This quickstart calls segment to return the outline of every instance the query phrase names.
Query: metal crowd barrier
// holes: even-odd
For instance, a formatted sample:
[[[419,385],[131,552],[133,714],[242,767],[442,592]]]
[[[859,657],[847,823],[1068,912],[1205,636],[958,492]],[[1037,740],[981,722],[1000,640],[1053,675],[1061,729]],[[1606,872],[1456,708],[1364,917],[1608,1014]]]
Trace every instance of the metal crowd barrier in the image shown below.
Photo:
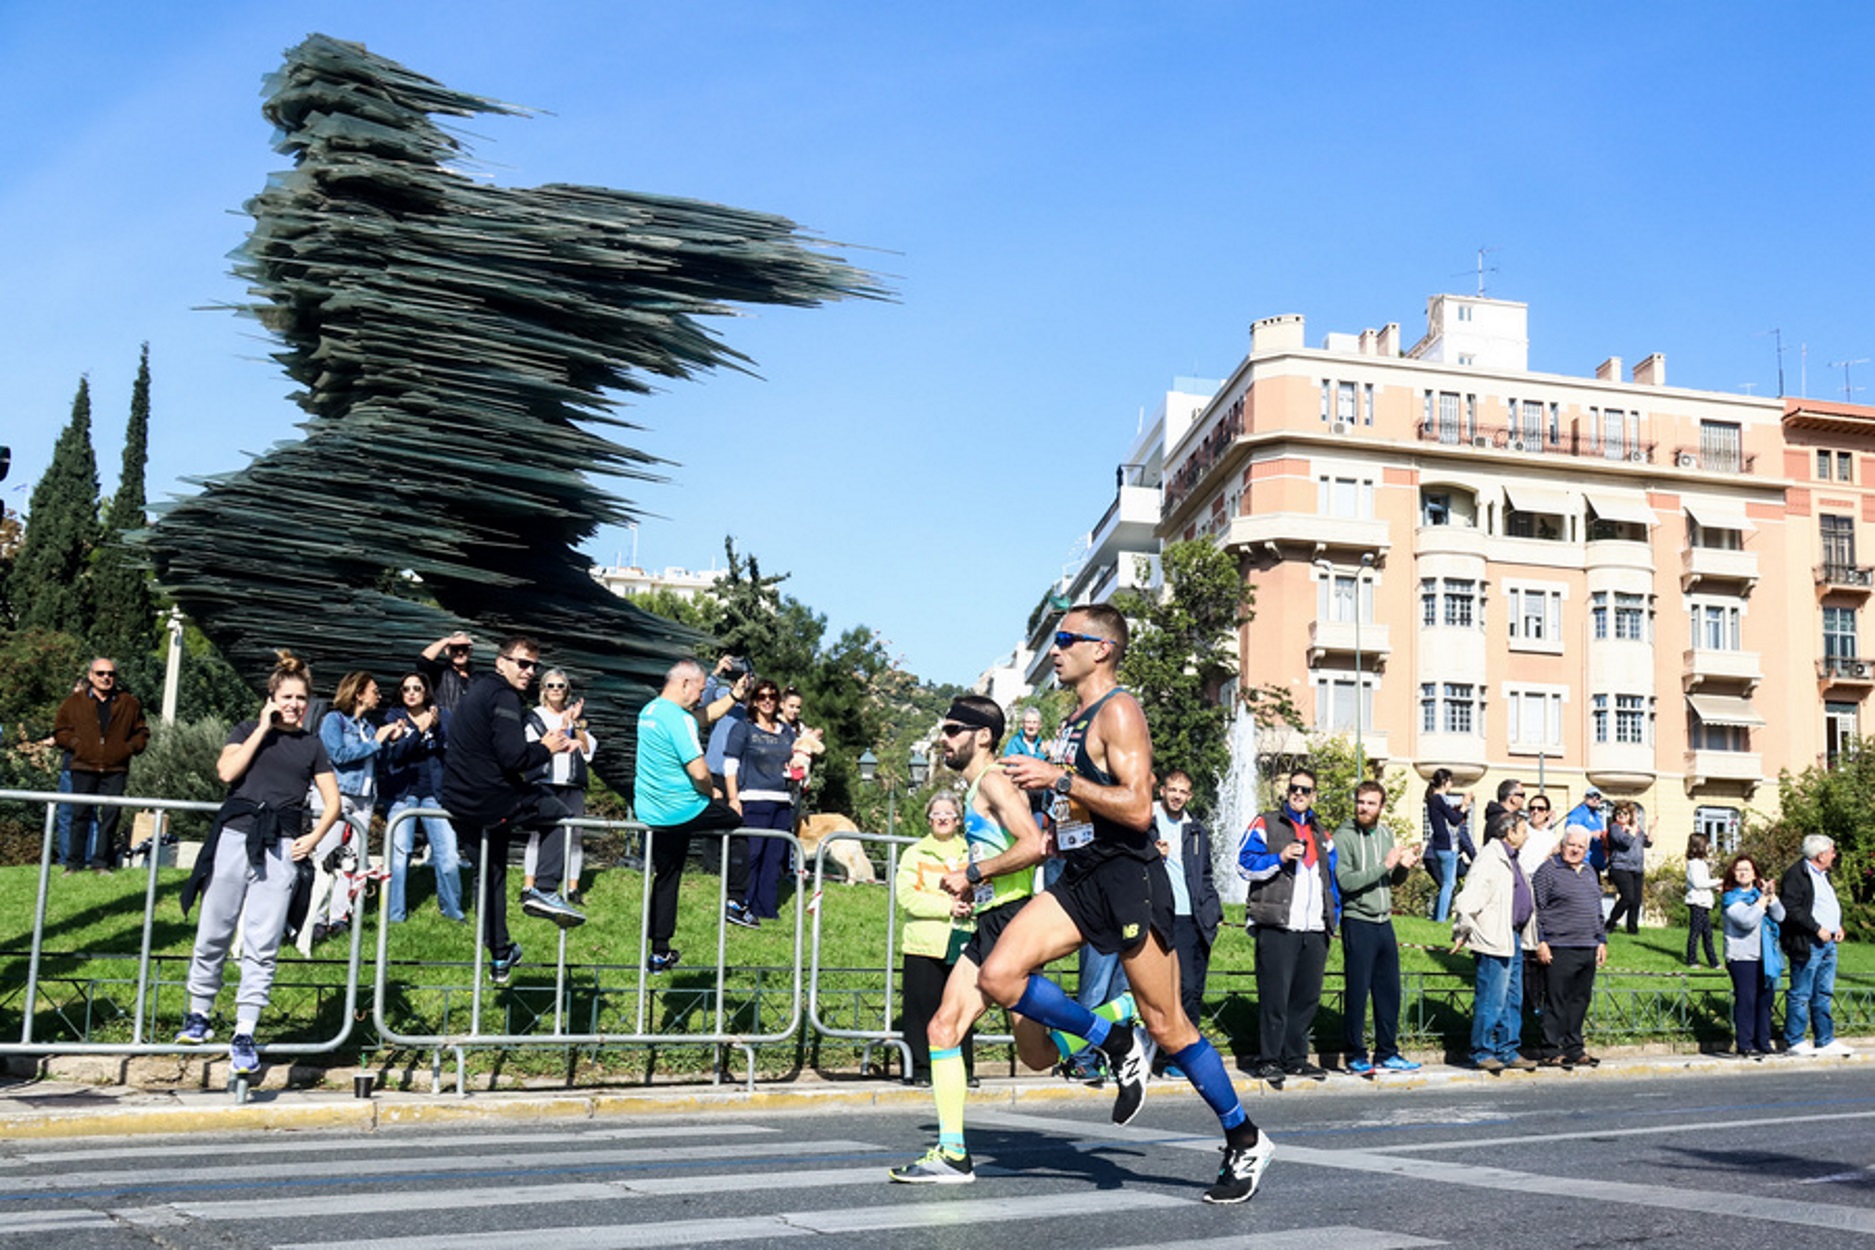
[[[827,835],[818,846],[814,860],[813,883],[814,904],[808,908],[813,913],[808,996],[808,1021],[817,1033],[825,1037],[862,1041],[862,1065],[869,1064],[873,1046],[886,1045],[896,1048],[901,1056],[903,1078],[909,1081],[913,1065],[911,1049],[902,1031],[891,1027],[895,1014],[895,981],[900,959],[897,940],[898,912],[896,892],[899,850],[918,841],[912,837],[843,831]],[[885,955],[883,971],[884,992],[882,1022],[879,1028],[840,1028],[827,1023],[822,1014],[820,989],[821,919],[820,902],[824,895],[825,865],[829,845],[838,840],[885,846],[886,860],[885,884],[888,889],[887,919],[884,936]],[[994,1045],[1015,1045],[1013,1034],[994,1034],[978,1031],[974,1035],[978,1042]]]
[[[786,841],[799,856],[803,848],[792,834],[777,830],[748,828],[690,835],[720,841],[713,1030],[683,1033],[658,1032],[645,1026],[652,986],[648,971],[651,877],[656,831],[639,821],[575,818],[561,824],[570,847],[571,828],[632,831],[643,834],[645,875],[638,930],[638,981],[632,1029],[625,1031],[568,1031],[565,1018],[567,929],[558,930],[553,1027],[549,1033],[488,1032],[483,1025],[485,930],[484,898],[488,866],[488,836],[484,829],[476,865],[474,943],[470,960],[473,971],[469,1029],[424,1033],[399,1031],[386,1017],[389,959],[388,889],[382,892],[373,1011],[374,1024],[384,1042],[434,1051],[433,1086],[441,1087],[441,1052],[450,1051],[456,1059],[458,1094],[466,1092],[466,1050],[475,1047],[505,1048],[634,1045],[701,1045],[740,1050],[748,1062],[747,1087],[754,1088],[757,1045],[785,1042],[798,1031],[802,1018],[802,924],[806,899],[795,891],[790,1005],[785,1027],[765,1032],[738,1032],[727,1027],[727,879],[731,836]],[[448,817],[441,808],[409,808],[398,811],[395,823],[426,817]],[[394,843],[396,828],[387,826],[387,846]]]
[[[189,1045],[148,1039],[153,1022],[149,1008],[152,935],[158,897],[158,872],[167,817],[170,812],[216,813],[219,803],[33,791],[0,790],[0,801],[46,804],[46,811],[19,1040],[0,1042],[0,1055],[91,1054],[125,1056],[152,1055],[215,1055],[225,1053],[225,1045]],[[145,870],[144,904],[131,1038],[128,1042],[47,1042],[34,1039],[58,806],[152,810],[155,815]],[[274,1057],[331,1054],[347,1042],[357,1018],[361,925],[352,925],[341,1025],[335,1037],[313,1042],[274,1042],[261,1047],[261,1054]]]

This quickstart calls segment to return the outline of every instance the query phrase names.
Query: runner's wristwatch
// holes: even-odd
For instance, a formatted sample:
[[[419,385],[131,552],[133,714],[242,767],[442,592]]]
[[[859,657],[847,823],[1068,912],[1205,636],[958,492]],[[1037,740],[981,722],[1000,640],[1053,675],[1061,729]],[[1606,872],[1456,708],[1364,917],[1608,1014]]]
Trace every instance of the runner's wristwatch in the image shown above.
[[[1053,784],[1054,791],[1065,798],[1070,795],[1074,773],[1065,770]]]

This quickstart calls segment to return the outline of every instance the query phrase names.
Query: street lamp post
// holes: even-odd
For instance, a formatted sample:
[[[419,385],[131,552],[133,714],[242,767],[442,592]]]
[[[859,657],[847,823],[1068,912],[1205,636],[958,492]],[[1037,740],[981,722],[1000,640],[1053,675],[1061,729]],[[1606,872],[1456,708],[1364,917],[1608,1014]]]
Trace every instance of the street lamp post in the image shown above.
[[[909,754],[907,762],[908,790],[915,790],[921,787],[929,773],[929,760],[925,753],[914,747]],[[858,764],[862,781],[868,783],[878,780],[878,759],[869,748],[858,760]],[[884,781],[888,803],[888,836],[895,836],[896,816],[895,803],[897,788],[891,777],[886,777]]]

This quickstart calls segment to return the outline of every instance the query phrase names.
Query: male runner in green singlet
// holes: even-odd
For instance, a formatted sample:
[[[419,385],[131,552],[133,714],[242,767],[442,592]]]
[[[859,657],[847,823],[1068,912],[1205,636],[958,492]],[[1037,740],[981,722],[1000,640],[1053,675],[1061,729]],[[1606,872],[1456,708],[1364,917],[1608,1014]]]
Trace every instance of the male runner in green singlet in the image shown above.
[[[1003,762],[1010,781],[1026,790],[1050,786],[1056,794],[1056,848],[1067,864],[1059,881],[1029,903],[1006,929],[979,973],[978,984],[986,997],[1039,1024],[1085,1038],[1107,1052],[1118,1088],[1112,1119],[1128,1123],[1141,1107],[1151,1054],[1146,1035],[1164,1051],[1219,1117],[1226,1139],[1223,1164],[1204,1201],[1236,1204],[1253,1196],[1275,1148],[1248,1118],[1215,1048],[1202,1037],[1181,1008],[1177,964],[1172,954],[1173,896],[1153,830],[1151,741],[1143,712],[1134,698],[1117,685],[1117,668],[1129,637],[1125,618],[1109,605],[1076,606],[1063,620],[1053,646],[1056,678],[1075,692],[1079,705],[1064,724],[1053,762],[1012,755]],[[1082,1007],[1035,970],[1086,942],[1102,953],[1119,952],[1146,1032],[1111,1025]]]
[[[933,1089],[939,1120],[939,1144],[915,1162],[891,1170],[891,1179],[905,1183],[958,1184],[975,1180],[963,1133],[966,1079],[960,1048],[964,1035],[992,1004],[977,987],[978,970],[1000,936],[1033,894],[1034,867],[1045,856],[1045,843],[1026,796],[1006,779],[995,754],[1005,728],[1004,714],[994,701],[977,695],[956,698],[940,726],[945,765],[961,773],[968,786],[963,807],[969,862],[965,870],[948,874],[939,883],[947,891],[975,906],[976,930],[951,970],[940,1005],[928,1028]],[[1043,1068],[1053,1064],[1057,1051],[1039,1025],[1016,1017],[1013,1021],[1019,1056],[1028,1067]]]

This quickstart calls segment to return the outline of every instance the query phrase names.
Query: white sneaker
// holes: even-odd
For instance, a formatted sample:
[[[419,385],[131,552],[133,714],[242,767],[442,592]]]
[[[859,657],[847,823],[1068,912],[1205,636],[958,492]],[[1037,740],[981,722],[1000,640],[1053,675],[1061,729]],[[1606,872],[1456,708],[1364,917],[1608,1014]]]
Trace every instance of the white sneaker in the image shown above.
[[[1813,1057],[1819,1053],[1816,1049],[1807,1039],[1791,1045],[1786,1052],[1790,1057]]]
[[[1826,1045],[1815,1049],[1814,1053],[1819,1056],[1832,1057],[1850,1057],[1855,1053],[1853,1049],[1840,1040],[1833,1040]]]

